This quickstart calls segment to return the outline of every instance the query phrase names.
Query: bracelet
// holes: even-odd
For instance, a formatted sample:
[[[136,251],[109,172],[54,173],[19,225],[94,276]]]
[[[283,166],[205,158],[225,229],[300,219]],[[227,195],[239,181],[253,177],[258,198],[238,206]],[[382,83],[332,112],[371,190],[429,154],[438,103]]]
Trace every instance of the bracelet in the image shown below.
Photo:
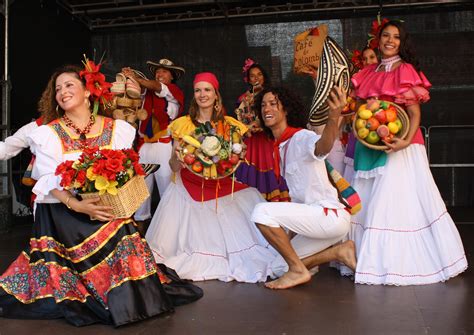
[[[75,198],[74,196],[70,196],[66,199],[65,204],[68,209],[72,209],[72,208],[69,204],[69,200],[70,202],[71,198]]]

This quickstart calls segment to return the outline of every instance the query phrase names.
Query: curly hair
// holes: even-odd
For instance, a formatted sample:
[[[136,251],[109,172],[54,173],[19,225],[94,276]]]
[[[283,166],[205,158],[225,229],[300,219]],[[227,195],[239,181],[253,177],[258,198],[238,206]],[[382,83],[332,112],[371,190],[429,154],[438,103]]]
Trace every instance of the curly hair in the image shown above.
[[[399,55],[402,59],[404,61],[414,66],[417,71],[420,71],[420,66],[418,60],[416,59],[414,47],[409,34],[405,28],[402,22],[397,20],[391,20],[384,24],[379,33],[378,37],[380,42],[381,36],[386,28],[390,26],[396,27],[398,29],[400,38]]]
[[[257,114],[263,129],[270,138],[274,138],[270,128],[265,126],[261,111],[261,107],[264,96],[268,93],[272,93],[281,104],[287,115],[287,124],[292,127],[305,128],[308,121],[309,111],[303,106],[300,96],[285,87],[268,87],[259,93],[254,102],[253,108],[259,112]]]
[[[61,74],[66,73],[73,74],[82,84],[84,88],[86,83],[85,79],[80,77],[79,73],[83,70],[83,67],[78,66],[69,64],[70,65],[65,65],[55,70],[55,71],[50,78],[46,86],[38,103],[38,109],[43,119],[43,124],[46,124],[60,117],[64,114],[64,110],[59,106],[56,100],[56,80]],[[98,114],[102,114],[104,113],[103,109],[101,104]]]
[[[217,96],[215,101],[214,103],[213,112],[211,117],[211,121],[215,122],[224,119],[225,111],[225,109],[222,103],[222,98],[219,90],[214,89]],[[199,107],[194,97],[194,95],[190,103],[189,112],[189,117],[190,115],[192,121],[195,125],[199,124],[197,120],[199,117]]]
[[[250,83],[250,70],[254,68],[256,68],[260,70],[263,76],[264,80],[264,85],[261,86],[264,86],[269,87],[270,85],[270,79],[267,73],[262,67],[260,64],[256,63],[254,63],[254,64],[250,66],[246,73],[247,84],[248,83]]]

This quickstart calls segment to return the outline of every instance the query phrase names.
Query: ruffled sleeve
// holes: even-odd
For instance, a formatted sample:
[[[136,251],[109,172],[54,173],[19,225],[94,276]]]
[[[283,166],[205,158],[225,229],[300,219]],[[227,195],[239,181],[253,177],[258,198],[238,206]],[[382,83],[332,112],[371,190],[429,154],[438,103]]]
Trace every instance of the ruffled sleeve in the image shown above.
[[[63,189],[60,185],[60,177],[55,175],[56,168],[63,160],[62,147],[59,138],[49,126],[45,125],[39,127],[30,134],[28,135],[27,139],[32,152],[37,156],[32,171],[32,178],[37,181],[32,191],[37,195],[36,202],[42,202],[47,197],[50,191],[54,189],[62,190]]]
[[[383,98],[384,96],[393,97],[394,102],[407,106],[426,102],[430,99],[428,90],[431,86],[431,84],[422,72],[417,72],[411,64],[403,63],[392,72],[376,72],[376,64],[368,66],[353,76],[352,81],[355,91],[356,96],[363,99],[374,97]]]
[[[399,68],[399,76],[400,88],[395,96],[395,102],[407,106],[424,103],[430,100],[429,89],[432,85],[421,71],[417,72],[414,67],[410,64],[404,63]]]
[[[192,133],[195,129],[196,127],[191,120],[192,119],[188,116],[184,116],[175,120],[168,126],[168,130],[169,130],[173,139],[178,139],[184,136],[184,135],[188,135]]]
[[[115,126],[113,138],[113,149],[127,149],[132,147],[136,134],[135,128],[128,123],[122,120],[115,120]]]
[[[225,116],[225,121],[231,125],[232,126],[238,127],[241,133],[242,134],[246,133],[248,130],[247,126],[246,126],[242,123],[234,118],[229,116]]]

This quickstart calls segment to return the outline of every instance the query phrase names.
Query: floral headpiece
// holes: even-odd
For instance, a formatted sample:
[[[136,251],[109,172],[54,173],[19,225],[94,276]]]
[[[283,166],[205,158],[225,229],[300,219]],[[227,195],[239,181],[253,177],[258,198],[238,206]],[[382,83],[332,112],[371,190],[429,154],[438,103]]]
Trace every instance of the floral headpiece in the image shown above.
[[[114,94],[109,90],[112,85],[105,80],[105,76],[100,72],[100,68],[102,64],[102,58],[96,66],[95,61],[89,60],[84,54],[84,60],[82,61],[85,67],[86,68],[79,73],[80,77],[86,79],[86,89],[89,90],[94,100],[93,110],[93,114],[96,115],[98,111],[100,102],[106,108],[110,105],[113,98]]]
[[[244,76],[244,80],[247,84],[248,80],[247,77],[247,73],[251,66],[254,66],[252,65],[257,64],[253,59],[249,58],[247,58],[244,63],[242,70]]]
[[[363,67],[362,53],[360,50],[356,49],[349,53],[350,58],[351,56],[351,61],[356,68],[358,69],[362,69]]]
[[[372,22],[371,29],[368,35],[369,36],[367,44],[370,48],[374,49],[378,49],[379,39],[379,35],[380,31],[385,24],[390,21],[387,18],[381,19],[380,13],[378,16],[377,14],[377,19]]]

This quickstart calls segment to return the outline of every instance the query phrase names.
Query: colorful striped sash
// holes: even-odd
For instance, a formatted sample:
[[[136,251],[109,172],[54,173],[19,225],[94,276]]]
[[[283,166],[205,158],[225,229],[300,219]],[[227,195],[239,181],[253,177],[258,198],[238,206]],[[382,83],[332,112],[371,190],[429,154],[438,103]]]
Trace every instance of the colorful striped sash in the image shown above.
[[[346,179],[342,177],[338,171],[334,169],[332,165],[326,160],[325,161],[326,167],[331,180],[338,191],[339,194],[342,198],[350,210],[351,215],[354,215],[362,209],[361,199],[356,191],[349,183]]]

